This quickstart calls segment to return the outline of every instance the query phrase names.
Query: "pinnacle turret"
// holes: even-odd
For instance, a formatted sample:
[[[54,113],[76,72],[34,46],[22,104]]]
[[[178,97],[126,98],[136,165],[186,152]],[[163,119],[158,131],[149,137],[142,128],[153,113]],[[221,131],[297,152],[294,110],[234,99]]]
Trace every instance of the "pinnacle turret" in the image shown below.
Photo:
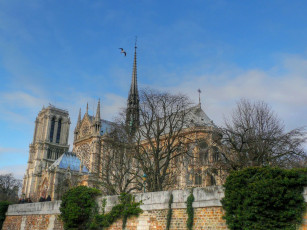
[[[77,126],[80,126],[81,124],[81,108],[80,108],[78,117]]]
[[[100,98],[98,102],[97,109],[95,119],[96,122],[100,122],[101,117],[100,116]]]

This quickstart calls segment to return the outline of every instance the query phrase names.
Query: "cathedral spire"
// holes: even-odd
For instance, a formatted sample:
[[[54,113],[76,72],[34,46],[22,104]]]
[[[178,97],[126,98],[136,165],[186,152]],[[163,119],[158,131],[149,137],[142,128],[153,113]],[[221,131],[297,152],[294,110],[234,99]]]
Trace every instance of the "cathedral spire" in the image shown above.
[[[135,43],[134,61],[133,66],[132,79],[129,95],[129,100],[131,96],[134,100],[138,100],[138,96],[137,79],[137,55],[136,51],[137,47]]]
[[[95,121],[100,122],[101,117],[100,116],[100,98],[98,102],[97,109],[95,119]]]
[[[87,115],[88,113],[88,103],[87,101],[86,113]]]
[[[137,54],[136,49],[137,51],[137,46],[135,42],[135,47],[134,58],[132,75],[132,79],[129,93],[127,103],[126,122],[130,127],[132,131],[139,125],[139,99],[137,83]]]

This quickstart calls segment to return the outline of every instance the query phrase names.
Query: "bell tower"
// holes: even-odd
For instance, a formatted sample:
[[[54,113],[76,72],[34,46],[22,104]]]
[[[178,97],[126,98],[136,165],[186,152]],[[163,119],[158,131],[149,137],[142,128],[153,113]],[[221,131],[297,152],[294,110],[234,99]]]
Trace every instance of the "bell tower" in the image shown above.
[[[45,170],[56,160],[65,152],[69,149],[68,141],[70,122],[68,111],[57,108],[51,105],[50,104],[47,108],[43,108],[39,113],[35,121],[35,126],[34,131],[33,142],[29,146],[29,158],[26,172],[24,177],[23,184],[22,193],[27,197],[35,198],[38,194],[39,187],[42,182],[41,179],[43,171]]]

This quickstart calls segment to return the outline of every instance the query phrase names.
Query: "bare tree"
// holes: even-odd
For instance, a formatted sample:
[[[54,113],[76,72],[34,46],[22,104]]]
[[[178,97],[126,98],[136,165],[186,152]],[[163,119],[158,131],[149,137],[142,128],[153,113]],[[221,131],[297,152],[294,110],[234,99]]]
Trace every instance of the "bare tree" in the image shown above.
[[[306,141],[306,134],[302,128],[299,128],[286,132],[282,122],[267,104],[261,101],[252,103],[250,100],[243,99],[238,102],[235,110],[234,110],[230,119],[225,121],[225,127],[218,130],[215,140],[219,145],[221,149],[220,153],[222,157],[220,159],[219,164],[223,169],[236,170],[251,166],[265,166],[267,165],[283,167],[291,167],[291,162],[297,162],[298,159],[306,159],[306,153],[303,146]]]
[[[118,195],[124,192],[129,193],[133,191],[141,189],[140,185],[136,179],[139,174],[139,168],[135,166],[133,157],[131,152],[133,149],[133,144],[130,137],[129,130],[124,121],[117,124],[114,124],[111,131],[104,138],[104,158],[101,164],[100,176],[101,178],[101,188],[103,193],[107,195]]]
[[[172,187],[176,182],[178,174],[180,156],[188,152],[185,151],[187,142],[189,141],[187,135],[182,131],[188,127],[186,126],[189,112],[189,108],[191,104],[187,96],[179,94],[173,95],[168,93],[155,91],[147,89],[140,92],[140,122],[141,126],[136,130],[134,137],[135,146],[134,157],[136,160],[137,165],[143,173],[147,175],[146,182],[147,191],[157,191],[166,190]],[[141,176],[139,173],[138,178],[141,184]]]
[[[11,172],[10,174],[6,174],[0,175],[0,201],[17,201],[18,197],[18,191],[21,187],[21,180],[15,178]]]

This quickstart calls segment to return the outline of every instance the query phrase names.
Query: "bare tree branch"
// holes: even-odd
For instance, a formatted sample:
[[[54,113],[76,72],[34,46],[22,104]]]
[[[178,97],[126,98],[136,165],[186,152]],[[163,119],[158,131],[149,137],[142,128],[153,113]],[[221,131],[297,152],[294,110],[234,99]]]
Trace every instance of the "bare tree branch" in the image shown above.
[[[218,164],[227,170],[235,170],[250,166],[267,166],[265,165],[284,167],[294,167],[290,165],[300,159],[306,162],[306,153],[304,149],[304,144],[307,141],[305,129],[299,128],[286,132],[283,124],[276,114],[271,109],[267,104],[261,101],[253,103],[247,100],[243,99],[238,103],[229,120],[225,120],[225,127],[223,127],[218,130],[218,134],[221,138],[217,140],[217,144],[221,143],[221,149],[220,153],[222,157]]]

